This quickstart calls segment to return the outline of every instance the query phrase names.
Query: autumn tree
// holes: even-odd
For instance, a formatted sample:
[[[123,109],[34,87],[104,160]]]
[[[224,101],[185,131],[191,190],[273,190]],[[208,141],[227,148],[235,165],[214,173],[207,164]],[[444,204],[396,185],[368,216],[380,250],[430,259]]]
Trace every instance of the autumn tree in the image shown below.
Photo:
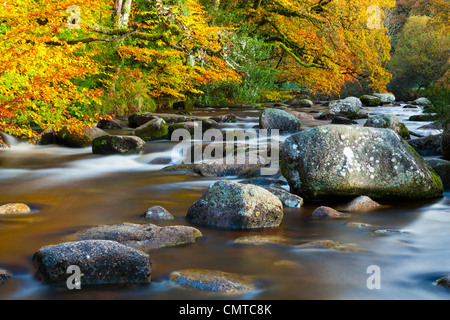
[[[388,60],[390,45],[386,30],[381,21],[385,9],[394,5],[394,1],[388,0],[377,1],[309,0],[297,1],[289,0],[242,1],[222,0],[219,7],[219,12],[212,15],[212,19],[234,27],[238,31],[254,39],[260,39],[270,47],[271,58],[265,58],[266,67],[277,71],[277,81],[281,83],[293,83],[311,92],[337,93],[345,81],[366,79],[373,90],[384,91],[391,75],[384,69],[384,63]],[[229,21],[220,16],[223,11],[233,12]]]

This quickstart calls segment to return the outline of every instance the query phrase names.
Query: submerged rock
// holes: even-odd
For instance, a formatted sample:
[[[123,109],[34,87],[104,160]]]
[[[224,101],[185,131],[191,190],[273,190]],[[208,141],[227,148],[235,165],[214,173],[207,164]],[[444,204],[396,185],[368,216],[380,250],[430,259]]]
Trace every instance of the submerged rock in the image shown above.
[[[363,251],[361,247],[355,244],[342,244],[338,242],[331,240],[316,240],[314,241],[308,241],[302,244],[296,246],[297,249],[320,249],[333,250],[347,252],[358,252]]]
[[[410,139],[409,131],[405,125],[401,120],[401,119],[396,116],[392,114],[380,114],[382,115],[377,115],[369,119],[365,122],[364,127],[384,128],[391,129],[404,139]]]
[[[348,197],[356,197],[363,194],[374,199],[414,199],[440,197],[443,192],[442,181],[425,160],[416,153],[407,143],[391,130],[372,128],[364,128],[339,125],[324,125],[292,135],[285,140],[282,150],[281,168],[283,175],[289,183],[291,192],[307,199],[324,199]]]
[[[187,220],[194,223],[207,225],[219,228],[244,230],[249,229],[269,228],[279,226],[283,217],[283,206],[280,200],[274,195],[263,188],[249,184],[242,184],[230,181],[221,180],[216,182],[210,186],[206,193],[190,207],[186,216]]]
[[[73,265],[79,267],[82,275],[80,279],[81,285],[140,284],[148,284],[151,280],[151,268],[148,254],[113,241],[97,240],[82,241],[70,242],[42,247],[33,255],[32,259],[36,269],[36,277],[41,280],[47,283],[65,285],[69,275],[67,274],[68,267]]]
[[[325,206],[321,206],[319,207],[313,211],[312,216],[315,217],[339,217],[343,214],[338,211],[330,207]]]
[[[255,235],[251,236],[245,236],[239,237],[232,241],[235,243],[244,244],[253,244],[257,245],[264,244],[269,244],[273,243],[278,244],[286,244],[293,241],[284,237],[276,235]]]
[[[225,294],[241,294],[250,291],[257,290],[258,288],[253,278],[248,276],[242,276],[237,274],[225,272],[217,270],[193,269],[186,269],[184,270],[174,271],[169,276],[170,281],[187,288]]]
[[[203,236],[198,229],[187,226],[172,226],[160,227],[153,224],[146,224],[144,225],[128,223],[122,223],[117,225],[102,225],[90,228],[86,230],[82,231],[77,234],[77,240],[107,240],[116,241],[124,245],[146,251],[159,248],[181,245],[195,242],[196,238]]]
[[[23,214],[30,213],[31,211],[30,207],[26,204],[22,203],[6,203],[8,204],[1,205],[0,208],[0,215],[3,214]]]
[[[118,154],[139,154],[143,149],[145,145],[145,141],[138,137],[134,136],[126,136],[112,135],[96,137],[92,142],[92,150],[94,154],[101,154],[105,155]]]
[[[147,219],[166,220],[173,220],[174,218],[172,214],[164,208],[160,206],[154,206],[150,208],[145,211],[144,216]]]
[[[350,202],[343,210],[343,211],[352,212],[360,212],[373,210],[377,208],[381,207],[381,205],[373,200],[366,196],[359,196]]]
[[[277,109],[273,109],[269,108],[270,109],[266,109],[261,113],[259,121],[260,127],[262,129],[279,129],[280,134],[287,133],[292,133],[300,131],[301,127],[301,121],[295,116],[290,114],[285,111]]]

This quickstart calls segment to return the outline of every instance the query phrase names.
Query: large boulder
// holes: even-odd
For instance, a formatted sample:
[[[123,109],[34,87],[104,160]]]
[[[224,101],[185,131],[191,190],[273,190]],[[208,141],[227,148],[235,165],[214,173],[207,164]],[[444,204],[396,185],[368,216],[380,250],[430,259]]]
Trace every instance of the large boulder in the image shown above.
[[[77,240],[107,240],[116,241],[124,245],[132,247],[140,250],[147,251],[164,247],[176,246],[195,242],[197,238],[202,236],[201,232],[197,229],[189,226],[172,226],[160,227],[153,224],[147,224],[143,225],[130,223],[123,223],[116,225],[103,225],[92,227],[82,231],[77,234]]]
[[[270,228],[279,226],[283,217],[283,205],[277,197],[265,189],[255,185],[247,184],[242,184],[230,181],[220,180],[211,185],[205,194],[190,207],[186,216],[187,220],[194,223],[207,225],[218,228],[243,230],[250,229]]]
[[[80,282],[81,286],[86,285],[137,284],[148,284],[151,280],[151,268],[148,254],[113,241],[97,240],[69,242],[42,247],[33,255],[32,259],[36,269],[36,275],[38,279],[50,284],[54,284],[65,285],[69,276],[67,272],[69,266],[76,266],[80,268],[81,274]]]
[[[56,143],[66,147],[75,148],[83,148],[91,146],[92,140],[98,137],[108,135],[107,133],[100,129],[96,127],[89,128],[89,127],[84,128],[81,133],[77,134],[70,131],[65,127],[55,133],[55,137]]]
[[[106,135],[108,136],[102,136],[95,138],[92,142],[92,150],[94,154],[101,154],[105,155],[118,154],[139,154],[143,149],[145,145],[145,141],[138,137],[132,136]]]
[[[280,134],[287,133],[292,133],[300,131],[301,127],[301,121],[297,117],[286,112],[282,110],[269,108],[270,109],[266,109],[261,113],[259,121],[260,127],[262,129],[279,129]]]
[[[412,147],[391,130],[365,127],[353,127],[341,125],[325,125],[292,135],[285,140],[282,151],[281,169],[290,186],[291,192],[308,199],[320,199],[350,197],[356,197],[363,194],[374,199],[386,198],[391,199],[409,199],[428,198],[442,196],[443,190],[442,181],[423,158],[416,153]]]
[[[376,97],[380,98],[381,103],[384,104],[390,104],[394,103],[396,99],[394,95],[393,94],[385,93],[373,93],[372,95]]]
[[[373,117],[369,119],[365,122],[364,127],[385,128],[392,130],[398,134],[404,139],[410,139],[410,135],[409,131],[405,125],[400,118],[395,115],[391,114],[381,114]]]
[[[360,99],[355,97],[347,97],[345,99],[330,103],[330,109],[324,112],[320,115],[319,119],[325,119],[332,120],[334,117],[339,116],[346,117],[352,119],[357,118],[358,113],[362,107],[362,103]]]
[[[158,118],[149,121],[133,130],[133,134],[138,137],[145,141],[151,141],[163,139],[167,139],[169,137],[169,133],[168,126],[164,120],[160,118]]]
[[[366,106],[378,106],[382,105],[381,100],[379,97],[371,95],[364,95],[360,97],[361,102]]]

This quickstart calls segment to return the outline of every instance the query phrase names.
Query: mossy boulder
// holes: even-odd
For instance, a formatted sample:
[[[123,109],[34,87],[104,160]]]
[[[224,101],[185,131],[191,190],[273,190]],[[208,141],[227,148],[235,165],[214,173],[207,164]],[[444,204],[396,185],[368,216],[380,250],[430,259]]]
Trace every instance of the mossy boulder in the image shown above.
[[[218,128],[218,123],[211,119],[206,117],[202,117],[189,115],[185,115],[164,113],[136,113],[129,116],[128,119],[130,127],[136,128],[148,122],[159,118],[164,120],[168,124],[192,122],[197,122],[201,123],[202,131],[214,128]]]
[[[100,129],[96,127],[88,128],[83,129],[81,134],[72,133],[65,127],[55,133],[55,137],[56,143],[66,147],[75,148],[85,148],[91,146],[92,140],[98,137],[107,135],[109,134]]]
[[[405,125],[400,118],[392,114],[381,114],[373,117],[369,119],[365,122],[364,127],[385,128],[392,130],[398,134],[404,139],[410,139],[409,131]]]
[[[205,194],[190,207],[186,216],[187,221],[198,224],[206,225],[217,228],[243,230],[269,228],[280,226],[283,216],[283,206],[280,200],[273,194],[265,189],[255,185],[247,184],[242,184],[230,181],[220,180],[211,185]]]
[[[360,97],[361,102],[366,106],[378,106],[382,105],[381,100],[380,98],[375,96],[369,95],[364,95]]]
[[[432,107],[432,104],[430,100],[424,97],[422,97],[415,100],[411,103],[413,105],[427,107]]]
[[[260,116],[259,123],[261,129],[279,129],[280,134],[287,133],[292,133],[300,131],[301,127],[301,121],[297,117],[286,112],[282,110],[269,108],[263,111]]]
[[[325,125],[295,134],[287,138],[284,143],[281,156],[281,171],[289,183],[291,192],[300,196],[305,199],[324,199],[350,197],[354,198],[362,194],[375,199],[412,199],[429,198],[442,196],[443,188],[441,179],[431,168],[427,162],[404,140],[391,130],[366,127],[354,127],[342,125]]]
[[[138,154],[142,151],[145,144],[145,141],[138,137],[134,136],[127,136],[109,135],[95,138],[92,142],[92,150],[94,154],[101,154],[105,155],[118,154]]]
[[[169,133],[168,126],[164,120],[160,118],[158,118],[149,121],[133,130],[133,135],[138,137],[145,141],[151,141],[165,139],[169,139]]]

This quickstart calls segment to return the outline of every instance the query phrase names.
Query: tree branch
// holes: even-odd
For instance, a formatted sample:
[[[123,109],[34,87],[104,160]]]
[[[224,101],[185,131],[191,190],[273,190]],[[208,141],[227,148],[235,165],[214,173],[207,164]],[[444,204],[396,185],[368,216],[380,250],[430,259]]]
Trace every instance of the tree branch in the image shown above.
[[[114,38],[104,39],[106,38],[88,38],[76,40],[62,41],[50,41],[46,42],[47,45],[60,46],[66,45],[66,44],[70,45],[74,45],[80,43],[101,42],[113,42],[121,40],[137,32],[137,30],[132,30],[118,37]]]

